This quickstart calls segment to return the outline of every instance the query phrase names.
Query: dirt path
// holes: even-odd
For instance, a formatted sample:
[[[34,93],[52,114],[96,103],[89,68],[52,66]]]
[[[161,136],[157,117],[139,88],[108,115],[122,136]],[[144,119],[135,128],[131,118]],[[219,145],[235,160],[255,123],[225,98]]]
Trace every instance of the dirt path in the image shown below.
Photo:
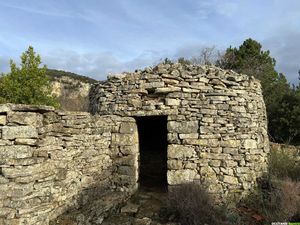
[[[108,218],[103,221],[102,225],[163,225],[178,225],[178,223],[171,222],[175,217],[168,211],[166,207],[167,197],[167,192],[162,190],[156,190],[148,188],[143,188],[145,189],[140,190],[127,202],[125,206],[121,208],[120,212],[115,213]]]

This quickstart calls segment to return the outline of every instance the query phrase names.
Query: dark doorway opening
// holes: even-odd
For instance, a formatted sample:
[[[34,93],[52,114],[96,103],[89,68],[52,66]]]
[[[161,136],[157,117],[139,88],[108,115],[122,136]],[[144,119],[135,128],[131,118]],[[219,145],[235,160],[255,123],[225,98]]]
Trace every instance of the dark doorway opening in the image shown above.
[[[145,188],[167,190],[167,116],[149,116],[147,117],[136,117],[138,127],[140,150],[140,156],[139,177],[140,187]]]

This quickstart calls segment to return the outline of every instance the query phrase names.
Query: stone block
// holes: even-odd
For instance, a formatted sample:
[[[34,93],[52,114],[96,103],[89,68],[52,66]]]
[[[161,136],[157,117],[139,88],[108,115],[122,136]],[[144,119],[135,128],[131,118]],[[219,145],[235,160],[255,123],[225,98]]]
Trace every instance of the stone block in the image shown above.
[[[196,157],[196,153],[194,147],[187,146],[181,145],[168,145],[168,158],[182,159],[193,158],[191,157]]]
[[[183,165],[182,160],[178,160],[170,159],[167,161],[168,169],[171,170],[178,170],[183,168]]]
[[[1,160],[12,159],[20,159],[25,158],[32,157],[34,149],[28,146],[22,145],[12,145],[10,146],[0,146],[0,162]]]
[[[246,112],[246,110],[244,106],[232,106],[231,109],[233,112],[237,112],[244,113]]]
[[[33,146],[37,144],[37,139],[26,139],[18,138],[16,139],[15,140],[15,144],[18,145],[29,145]]]
[[[120,133],[127,134],[131,134],[137,131],[137,127],[135,123],[127,123],[123,122],[122,124],[121,122],[120,129]]]
[[[225,160],[222,162],[222,166],[229,168],[234,167],[235,167],[239,164],[235,161],[231,160]]]
[[[169,121],[167,127],[169,132],[172,133],[179,133],[184,134],[197,133],[198,129],[198,121],[184,121],[180,122],[174,121]]]
[[[8,218],[6,219],[11,219],[15,217],[16,211],[16,209],[14,209],[6,207],[0,207],[0,218],[3,217]]]
[[[0,175],[0,184],[5,184],[9,182],[9,179],[5,178],[4,176]]]
[[[11,111],[10,105],[6,104],[0,104],[0,113],[5,113]]]
[[[226,183],[234,185],[240,184],[239,183],[237,178],[232,176],[224,175],[223,178],[223,182]]]
[[[228,154],[234,155],[238,155],[239,153],[238,154],[238,149],[236,148],[230,148],[226,147],[228,148],[223,148],[223,153]]]
[[[2,173],[4,177],[9,178],[27,177],[29,177],[25,179],[33,180],[32,179],[38,179],[49,176],[49,174],[53,174],[55,172],[54,168],[54,164],[46,163],[40,163],[42,164],[37,164],[25,166],[15,167],[8,167],[2,168]]]
[[[246,139],[245,141],[244,139],[244,144],[243,144],[245,149],[253,149],[257,148],[257,141],[252,139]]]
[[[237,173],[242,174],[244,174],[251,173],[251,169],[248,167],[237,167],[236,169]]]
[[[112,136],[112,145],[117,145],[121,146],[128,145],[133,145],[137,143],[138,141],[138,137],[136,135],[128,134],[123,134],[113,133]]]
[[[10,123],[23,125],[27,125],[37,127],[41,126],[43,118],[41,114],[32,112],[9,112],[7,115],[8,122]]]
[[[217,177],[215,171],[209,166],[205,167],[201,167],[200,172],[201,178],[204,178],[207,182],[208,180],[215,181],[217,180]]]
[[[211,100],[218,101],[228,101],[231,99],[227,96],[209,96],[210,101]]]
[[[139,149],[139,145],[137,144],[129,146],[120,146],[120,152],[124,155],[131,155],[137,153],[138,153]]]
[[[217,115],[217,110],[213,109],[210,109],[200,108],[200,110],[199,110],[201,114],[206,115]]]
[[[183,184],[181,183],[191,182],[200,178],[200,177],[196,170],[186,169],[184,170],[170,170],[167,172],[167,176],[168,184],[170,185]]]
[[[213,123],[214,119],[215,118],[209,117],[204,117],[200,120],[203,122],[208,123]]]
[[[169,106],[179,106],[181,101],[180,99],[176,99],[166,98],[165,100],[165,104]]]
[[[145,217],[143,218],[137,218],[135,219],[135,223],[133,224],[138,225],[151,225],[152,223],[152,219],[148,218],[149,217]]]
[[[0,127],[2,125],[6,125],[7,120],[5,115],[0,115]]]
[[[164,87],[165,83],[164,85],[164,82],[148,82],[150,83],[146,83],[142,85],[143,88],[148,89],[159,88]]]
[[[167,136],[168,143],[173,144],[180,144],[180,139],[179,141],[178,134],[176,133],[168,133]]]
[[[132,214],[138,213],[137,212],[139,209],[139,205],[134,204],[130,202],[128,202],[125,206],[121,208],[121,213]]]
[[[2,138],[5,139],[10,140],[18,138],[26,138],[24,139],[31,138],[37,138],[38,136],[38,134],[37,129],[31,126],[4,126],[2,129]]]
[[[199,135],[198,133],[191,133],[189,134],[179,134],[179,138],[182,139],[198,139]]]
[[[221,160],[213,160],[213,159],[209,161],[208,164],[213,167],[220,167],[221,163]]]
[[[156,88],[155,93],[162,94],[173,92],[177,92],[181,91],[181,88],[179,87],[163,87],[161,88]]]
[[[239,147],[241,143],[240,140],[223,140],[225,141],[221,141],[220,145],[223,147],[235,148]]]

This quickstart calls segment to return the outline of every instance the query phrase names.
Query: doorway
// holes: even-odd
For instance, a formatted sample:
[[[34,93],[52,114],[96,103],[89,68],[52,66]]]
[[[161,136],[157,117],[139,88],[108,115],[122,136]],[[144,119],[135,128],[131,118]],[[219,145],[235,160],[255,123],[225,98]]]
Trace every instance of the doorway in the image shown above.
[[[140,150],[139,181],[141,188],[167,190],[167,125],[167,116],[149,116],[145,117],[136,117],[137,122],[139,137]]]

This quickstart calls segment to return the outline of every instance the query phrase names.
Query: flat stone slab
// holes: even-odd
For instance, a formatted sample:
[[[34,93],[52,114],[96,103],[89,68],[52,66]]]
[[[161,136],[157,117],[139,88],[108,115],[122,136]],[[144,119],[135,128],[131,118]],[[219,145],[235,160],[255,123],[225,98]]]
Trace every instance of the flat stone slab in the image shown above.
[[[124,213],[133,214],[137,213],[139,209],[139,205],[137,205],[129,202],[121,209],[121,213]]]

